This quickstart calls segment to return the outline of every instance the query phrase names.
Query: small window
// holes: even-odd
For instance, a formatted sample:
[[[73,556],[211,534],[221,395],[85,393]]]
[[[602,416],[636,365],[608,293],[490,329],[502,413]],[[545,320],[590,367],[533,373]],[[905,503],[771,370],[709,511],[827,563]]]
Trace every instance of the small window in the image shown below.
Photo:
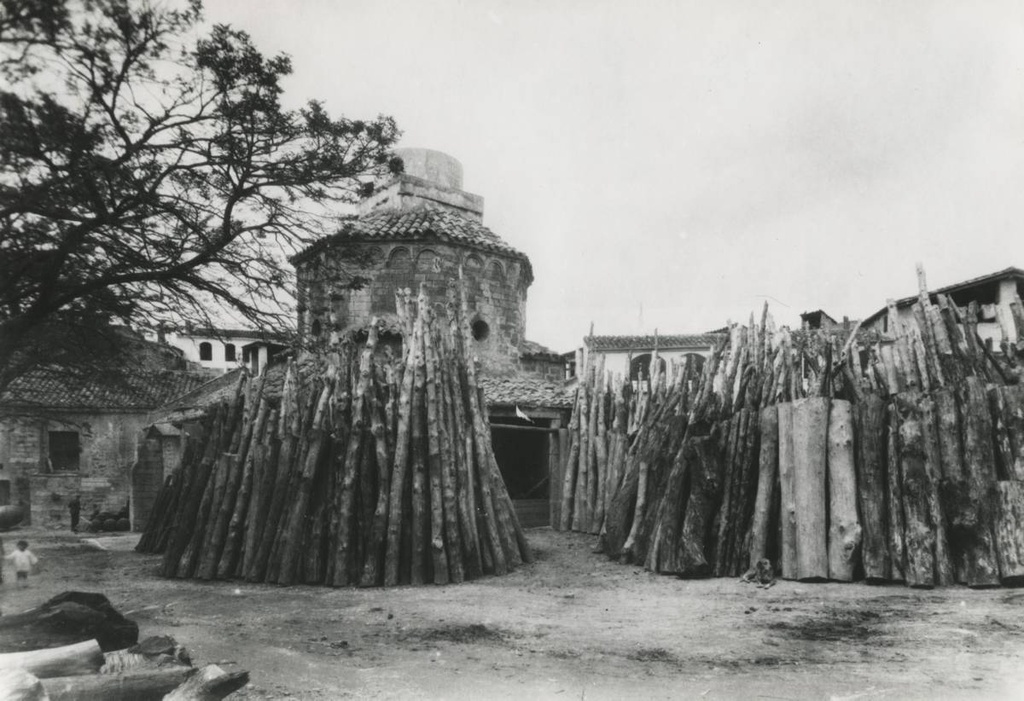
[[[225,357],[225,361],[230,362],[234,362],[236,359],[236,348],[234,344],[229,343],[224,345]]]
[[[54,471],[78,471],[80,463],[80,447],[79,434],[74,431],[50,431],[48,436],[49,440],[49,460]]]
[[[321,333],[321,324],[318,319],[314,319],[311,325],[311,335],[314,337],[319,337]]]
[[[199,346],[199,353],[201,361],[212,361],[213,358],[212,353],[212,347],[211,343],[207,342],[201,342]]]

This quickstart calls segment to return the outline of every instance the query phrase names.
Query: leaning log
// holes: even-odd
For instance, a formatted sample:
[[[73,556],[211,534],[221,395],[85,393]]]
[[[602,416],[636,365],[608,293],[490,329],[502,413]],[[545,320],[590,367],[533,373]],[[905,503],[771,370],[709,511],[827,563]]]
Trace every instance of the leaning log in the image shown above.
[[[709,437],[700,437],[684,443],[684,459],[690,464],[691,485],[675,558],[675,574],[686,577],[700,577],[709,575],[711,571],[706,546],[711,532],[714,510],[719,499],[722,487],[721,466],[713,439]]]

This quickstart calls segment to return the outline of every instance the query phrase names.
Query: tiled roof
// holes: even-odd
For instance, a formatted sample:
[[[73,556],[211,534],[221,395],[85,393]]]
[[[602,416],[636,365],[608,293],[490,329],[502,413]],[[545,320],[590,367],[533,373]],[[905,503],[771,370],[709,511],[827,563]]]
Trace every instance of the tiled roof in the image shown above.
[[[527,256],[509,245],[480,222],[463,216],[452,210],[431,205],[426,205],[410,210],[373,212],[347,220],[338,232],[314,243],[293,257],[292,262],[297,263],[336,244],[351,241],[419,240],[426,239],[454,243],[497,252],[519,258],[528,263]]]
[[[684,348],[704,348],[712,346],[720,340],[720,336],[713,334],[695,334],[691,335],[660,335],[656,337],[652,335],[638,336],[587,336],[584,341],[588,347],[594,350],[607,351],[652,350],[657,340],[657,347],[661,350],[666,350]]]
[[[524,340],[521,345],[520,349],[523,356],[550,356],[555,358],[559,358],[563,355],[543,345],[529,340]]]
[[[148,411],[160,406],[169,399],[187,392],[205,381],[205,376],[189,372],[165,370],[140,370],[117,368],[75,370],[67,368],[47,367],[34,370],[14,381],[0,398],[1,403],[21,409],[56,410],[78,410]]]
[[[564,383],[548,380],[535,375],[523,374],[516,374],[507,376],[482,376],[479,381],[483,389],[488,406],[551,407],[560,408],[572,408],[572,393]]]

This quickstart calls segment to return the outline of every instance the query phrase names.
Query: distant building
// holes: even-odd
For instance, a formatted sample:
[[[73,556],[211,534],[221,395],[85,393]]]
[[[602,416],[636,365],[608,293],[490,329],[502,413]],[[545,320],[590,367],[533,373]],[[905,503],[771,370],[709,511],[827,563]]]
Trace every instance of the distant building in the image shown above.
[[[948,295],[965,313],[972,302],[978,305],[977,326],[978,334],[984,342],[998,350],[1003,340],[1016,341],[1018,333],[1010,305],[1024,296],[1024,270],[1012,266],[1003,270],[939,288],[929,292],[934,303],[936,294]],[[864,319],[861,329],[872,330],[882,334],[889,334],[888,308],[884,307]],[[896,300],[895,304],[901,321],[906,322],[913,318],[912,306],[918,299],[917,294]]]
[[[615,336],[611,335],[603,336],[595,335],[584,338],[584,352],[592,356],[596,354],[604,356],[605,371],[619,374],[635,382],[650,377],[653,352],[657,348],[661,371],[665,370],[671,360],[684,361],[687,355],[700,358],[700,363],[711,354],[715,344],[726,335],[717,333],[702,334]],[[566,353],[565,358],[570,365],[570,374],[575,375],[574,360]]]
[[[258,373],[260,368],[266,365],[271,357],[287,348],[284,335],[269,335],[251,329],[229,328],[198,327],[179,332],[166,333],[167,343],[181,350],[185,359],[214,374],[221,374],[244,366],[249,368],[251,372]]]
[[[166,346],[126,337],[132,352],[115,363],[101,360],[84,370],[52,366],[36,369],[14,381],[0,397],[0,505],[22,503],[29,507],[30,523],[46,527],[62,527],[69,518],[67,502],[80,493],[84,515],[96,509],[118,511],[128,502],[132,466],[136,459],[141,430],[151,422],[150,411],[204,382],[204,377],[188,369],[180,353]]]

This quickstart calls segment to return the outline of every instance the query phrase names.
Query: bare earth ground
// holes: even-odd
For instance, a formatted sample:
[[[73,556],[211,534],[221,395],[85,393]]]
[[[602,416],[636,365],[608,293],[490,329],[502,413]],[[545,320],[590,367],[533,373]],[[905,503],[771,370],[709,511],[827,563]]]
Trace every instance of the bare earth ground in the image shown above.
[[[140,624],[142,635],[170,633],[191,651],[197,663],[251,671],[252,684],[236,698],[367,699],[495,698],[504,699],[937,699],[1024,698],[1024,590],[910,589],[898,586],[781,583],[766,591],[728,579],[685,581],[614,563],[593,552],[597,538],[538,529],[528,532],[538,560],[509,575],[455,586],[382,589],[338,589],[164,580],[154,574],[160,558],[130,552],[138,536],[102,537],[108,552],[90,551],[71,535],[25,530],[2,534],[8,548],[20,537],[28,538],[43,567],[27,589],[16,589],[9,570],[0,591],[0,609],[6,613],[26,609],[65,589],[99,591]]]

